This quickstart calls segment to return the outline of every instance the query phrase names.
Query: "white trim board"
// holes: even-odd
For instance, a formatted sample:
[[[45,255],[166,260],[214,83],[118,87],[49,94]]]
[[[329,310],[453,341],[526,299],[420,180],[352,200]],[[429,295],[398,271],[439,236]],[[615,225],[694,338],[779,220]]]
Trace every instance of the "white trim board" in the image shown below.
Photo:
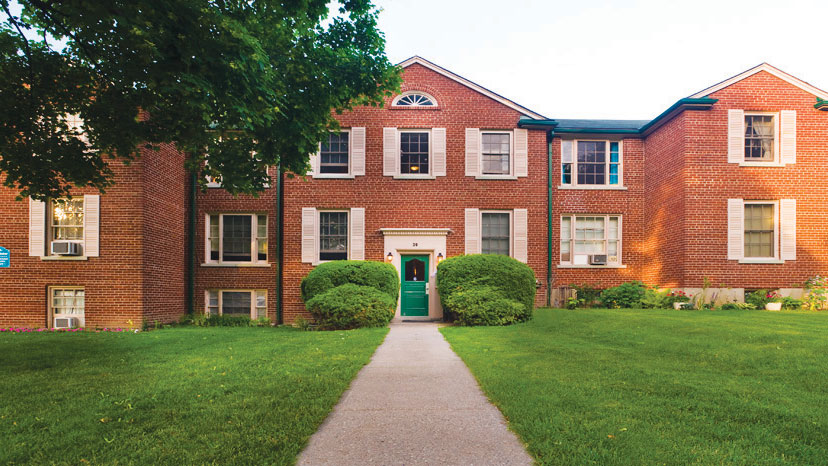
[[[819,89],[767,63],[763,63],[744,72],[712,86],[688,97],[691,98],[699,98],[707,96],[762,71],[764,71],[822,99],[828,100],[828,92]]]
[[[416,63],[457,82],[508,107],[534,119],[546,120],[548,118],[535,112],[489,90],[473,82],[435,64],[421,57],[415,55],[397,65],[403,68],[406,68]]]

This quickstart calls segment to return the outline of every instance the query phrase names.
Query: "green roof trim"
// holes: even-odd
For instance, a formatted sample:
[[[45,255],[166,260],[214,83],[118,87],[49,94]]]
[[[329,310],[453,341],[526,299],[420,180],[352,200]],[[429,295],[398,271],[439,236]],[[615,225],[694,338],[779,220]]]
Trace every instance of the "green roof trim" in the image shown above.
[[[645,135],[669,120],[679,113],[685,110],[705,110],[710,108],[719,100],[713,98],[705,97],[700,98],[683,98],[678,101],[669,108],[656,117],[647,124],[640,128],[640,133]]]
[[[813,108],[815,108],[819,110],[826,111],[828,111],[828,100],[822,99],[818,97],[817,96],[817,101]]]

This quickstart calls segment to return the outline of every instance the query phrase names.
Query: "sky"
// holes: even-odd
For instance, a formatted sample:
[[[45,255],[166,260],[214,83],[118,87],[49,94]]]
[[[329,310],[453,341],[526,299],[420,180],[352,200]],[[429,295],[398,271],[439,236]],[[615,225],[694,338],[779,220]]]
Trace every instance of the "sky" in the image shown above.
[[[828,17],[828,0],[814,1],[784,0],[771,1],[693,0],[566,1],[492,0],[374,0],[380,9],[379,26],[386,36],[386,53],[395,64],[416,54],[549,118],[651,119],[679,100],[764,62],[828,91],[828,36],[821,25]]]

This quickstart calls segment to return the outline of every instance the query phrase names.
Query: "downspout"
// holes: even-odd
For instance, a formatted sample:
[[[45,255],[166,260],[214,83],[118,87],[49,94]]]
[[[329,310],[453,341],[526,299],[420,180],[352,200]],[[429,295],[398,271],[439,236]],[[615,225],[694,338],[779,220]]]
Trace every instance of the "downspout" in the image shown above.
[[[195,263],[196,259],[195,248],[195,232],[196,226],[197,176],[195,172],[191,172],[191,176],[189,193],[190,199],[189,220],[187,257],[187,287],[186,292],[187,312],[193,316],[195,309],[195,304],[194,300],[195,294]]]
[[[547,176],[548,180],[547,193],[547,215],[548,219],[547,232],[547,275],[546,298],[546,306],[551,308],[551,296],[552,274],[553,261],[552,260],[552,238],[553,190],[553,148],[554,130],[547,131],[548,159],[548,165]]]
[[[281,162],[277,166],[277,221],[276,226],[277,230],[276,234],[277,248],[277,272],[276,295],[277,303],[276,310],[277,314],[276,321],[277,325],[283,325],[283,267],[284,263],[283,244],[283,233],[284,221],[283,217],[284,207],[284,189],[283,176],[281,168]]]

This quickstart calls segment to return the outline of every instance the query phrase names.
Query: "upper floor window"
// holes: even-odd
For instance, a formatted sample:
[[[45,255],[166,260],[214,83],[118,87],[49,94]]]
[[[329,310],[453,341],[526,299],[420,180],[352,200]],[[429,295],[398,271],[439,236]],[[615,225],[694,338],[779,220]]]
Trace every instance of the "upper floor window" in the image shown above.
[[[84,199],[61,199],[53,200],[51,204],[51,239],[53,240],[82,242],[84,238],[83,224],[84,208]]]
[[[508,132],[481,132],[482,175],[511,175],[511,134]]]
[[[320,148],[319,173],[324,174],[345,174],[349,173],[349,137],[350,135],[348,131],[341,131],[339,132],[333,132],[329,133],[328,140],[322,143]]]
[[[775,161],[775,119],[774,115],[760,114],[745,114],[745,145],[744,149],[745,161],[749,162],[753,161],[760,162],[771,162]]]
[[[254,214],[213,214],[208,216],[208,229],[207,246],[209,254],[206,262],[213,263],[242,264],[247,263],[267,263],[267,216]]]
[[[561,217],[560,256],[561,264],[578,265],[617,265],[621,263],[620,257],[621,245],[621,217],[616,215],[587,215],[583,216],[565,216]]]
[[[620,186],[622,177],[621,142],[617,141],[593,141],[589,140],[583,141],[562,141],[561,184],[577,186]]]
[[[429,133],[416,131],[404,131],[400,133],[400,174],[412,174],[429,175]]]
[[[348,259],[348,212],[342,211],[319,211],[319,261],[340,260],[344,260]]]
[[[395,98],[392,104],[393,106],[414,107],[434,107],[437,105],[435,99],[431,96],[425,93],[419,92],[407,92]]]

